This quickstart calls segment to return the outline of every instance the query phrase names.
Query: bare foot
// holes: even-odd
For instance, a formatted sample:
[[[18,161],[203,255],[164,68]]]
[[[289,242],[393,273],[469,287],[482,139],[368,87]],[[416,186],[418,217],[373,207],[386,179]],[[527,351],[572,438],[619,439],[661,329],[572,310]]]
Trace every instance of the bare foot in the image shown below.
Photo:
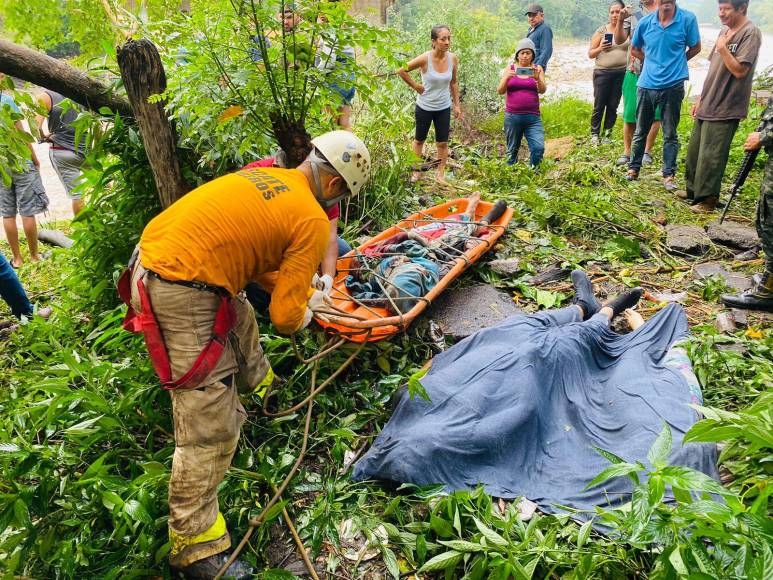
[[[632,330],[635,330],[644,324],[644,320],[641,314],[631,309],[626,309],[623,313],[627,323],[628,323]]]
[[[21,259],[12,259],[10,263],[13,268],[16,269],[20,268],[23,264],[23,260]]]
[[[42,259],[42,257],[38,254],[33,255],[30,256],[30,261],[34,263],[36,262],[40,262]]]
[[[438,173],[435,178],[438,183],[444,185],[449,185],[445,178],[443,174]]]

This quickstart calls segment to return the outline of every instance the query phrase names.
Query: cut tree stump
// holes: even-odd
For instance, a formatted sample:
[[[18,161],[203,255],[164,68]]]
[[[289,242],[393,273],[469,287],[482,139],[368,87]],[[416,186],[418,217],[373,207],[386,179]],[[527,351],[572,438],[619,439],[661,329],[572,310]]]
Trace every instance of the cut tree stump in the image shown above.
[[[146,152],[157,186],[159,199],[163,208],[168,207],[191,189],[182,176],[176,148],[176,134],[166,114],[163,101],[151,103],[149,97],[163,93],[166,88],[165,72],[158,51],[153,43],[146,39],[127,41],[117,52],[117,59],[134,116],[139,126]]]

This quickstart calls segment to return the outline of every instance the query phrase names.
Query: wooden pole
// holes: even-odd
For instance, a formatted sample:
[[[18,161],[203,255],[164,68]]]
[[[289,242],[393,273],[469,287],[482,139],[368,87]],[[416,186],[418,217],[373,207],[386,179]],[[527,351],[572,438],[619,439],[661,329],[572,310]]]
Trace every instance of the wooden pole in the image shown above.
[[[151,41],[145,39],[127,41],[117,52],[117,60],[135,119],[139,127],[157,187],[161,205],[165,208],[181,197],[191,189],[182,176],[176,148],[176,134],[166,114],[163,102],[151,103],[148,100],[151,95],[156,95],[164,92],[166,88],[165,72],[158,51]]]
[[[112,88],[82,71],[56,59],[34,50],[0,39],[0,71],[9,75],[57,92],[77,103],[96,112],[102,107],[106,107],[124,116],[131,116],[131,107],[128,100],[113,93]]]

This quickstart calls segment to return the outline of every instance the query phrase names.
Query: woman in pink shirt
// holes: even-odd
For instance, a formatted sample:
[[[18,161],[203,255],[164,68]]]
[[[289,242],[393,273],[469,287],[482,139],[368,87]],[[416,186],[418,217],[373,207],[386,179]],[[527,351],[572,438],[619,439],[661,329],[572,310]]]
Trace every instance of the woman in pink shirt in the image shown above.
[[[541,119],[539,105],[539,95],[547,91],[542,67],[533,63],[536,51],[534,43],[528,38],[520,41],[516,49],[515,62],[504,69],[497,90],[498,94],[506,94],[504,125],[507,144],[508,165],[515,164],[522,137],[526,137],[530,152],[530,166],[537,167],[540,163],[544,153],[544,130]]]

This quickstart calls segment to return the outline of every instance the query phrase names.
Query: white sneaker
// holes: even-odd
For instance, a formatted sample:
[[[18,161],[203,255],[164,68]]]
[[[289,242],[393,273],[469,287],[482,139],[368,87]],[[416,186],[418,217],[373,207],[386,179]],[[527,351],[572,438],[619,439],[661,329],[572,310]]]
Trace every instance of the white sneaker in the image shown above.
[[[594,134],[594,135],[591,136],[591,145],[594,146],[594,147],[599,145],[599,136]]]

